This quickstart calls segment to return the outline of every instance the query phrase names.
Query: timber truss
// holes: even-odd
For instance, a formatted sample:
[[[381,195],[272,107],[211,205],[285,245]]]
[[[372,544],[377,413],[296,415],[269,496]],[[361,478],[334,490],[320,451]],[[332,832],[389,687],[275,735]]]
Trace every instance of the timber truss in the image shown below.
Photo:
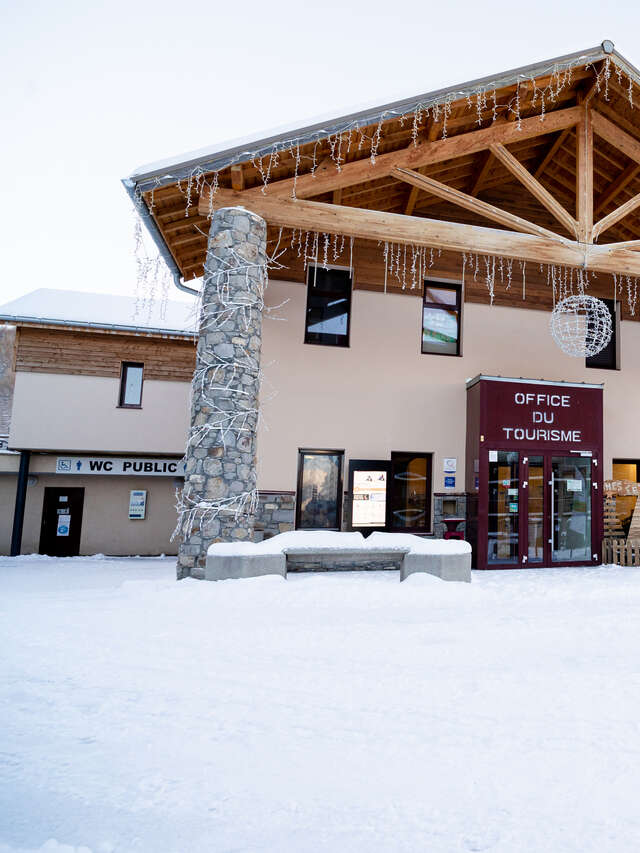
[[[241,205],[267,219],[271,244],[296,231],[352,237],[363,263],[354,286],[380,289],[380,275],[373,272],[373,251],[382,242],[442,251],[452,270],[463,254],[501,257],[535,265],[552,265],[640,278],[640,147],[640,87],[629,77],[628,89],[612,71],[603,82],[604,59],[572,69],[571,81],[542,112],[536,93],[549,81],[537,76],[529,85],[511,84],[493,93],[493,103],[472,113],[463,99],[448,102],[446,138],[442,138],[443,116],[425,122],[418,135],[395,116],[379,126],[375,153],[370,143],[351,151],[336,165],[331,137],[313,149],[314,168],[302,168],[300,151],[281,152],[265,182],[263,163],[254,157],[233,164],[189,187],[185,206],[185,182],[164,183],[141,193],[157,228],[185,280],[202,275],[209,218],[217,208]],[[287,268],[278,277],[304,281],[304,273],[291,250],[281,260]],[[516,94],[520,103],[517,119],[512,104]]]

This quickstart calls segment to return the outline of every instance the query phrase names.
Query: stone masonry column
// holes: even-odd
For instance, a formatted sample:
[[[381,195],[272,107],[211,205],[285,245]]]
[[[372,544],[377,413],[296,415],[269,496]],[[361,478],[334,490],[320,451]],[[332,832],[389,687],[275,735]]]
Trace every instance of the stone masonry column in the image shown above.
[[[192,385],[191,426],[185,458],[185,486],[178,506],[179,516],[176,532],[182,537],[178,555],[177,577],[203,578],[207,549],[210,543],[224,541],[251,541],[258,498],[256,487],[256,439],[259,399],[262,314],[266,281],[266,224],[262,218],[242,208],[222,208],[213,214],[207,247],[195,371]]]

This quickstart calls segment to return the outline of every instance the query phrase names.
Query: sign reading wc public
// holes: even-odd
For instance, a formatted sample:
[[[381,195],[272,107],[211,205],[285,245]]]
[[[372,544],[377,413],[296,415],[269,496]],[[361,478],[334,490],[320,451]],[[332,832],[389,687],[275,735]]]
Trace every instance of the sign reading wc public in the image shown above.
[[[148,458],[128,457],[80,456],[76,457],[65,456],[56,458],[56,474],[91,475],[167,476],[184,476],[184,464],[182,460],[153,457]]]

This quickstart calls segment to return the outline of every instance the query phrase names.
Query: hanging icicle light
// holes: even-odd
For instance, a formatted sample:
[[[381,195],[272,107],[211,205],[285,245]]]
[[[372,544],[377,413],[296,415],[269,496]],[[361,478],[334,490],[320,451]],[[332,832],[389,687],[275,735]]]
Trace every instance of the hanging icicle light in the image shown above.
[[[556,304],[551,315],[550,330],[555,342],[561,350],[570,356],[580,358],[594,356],[604,349],[610,341],[612,334],[611,314],[603,301],[589,295],[581,294],[568,296]]]

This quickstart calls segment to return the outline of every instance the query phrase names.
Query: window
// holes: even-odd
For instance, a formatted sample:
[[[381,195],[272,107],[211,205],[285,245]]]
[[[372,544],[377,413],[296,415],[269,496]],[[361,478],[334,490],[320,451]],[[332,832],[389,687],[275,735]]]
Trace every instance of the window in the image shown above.
[[[142,391],[143,381],[143,370],[144,366],[142,363],[122,362],[119,398],[119,406],[124,407],[141,408]]]
[[[307,277],[307,300],[304,343],[344,347],[349,347],[350,316],[351,308],[351,277],[348,270],[335,268],[324,269],[318,266],[309,266]]]
[[[638,498],[633,495],[616,494],[615,499],[615,514],[619,527],[626,538],[629,534],[632,520]],[[639,483],[640,467],[640,460],[618,459],[613,459],[612,473],[614,481],[626,481],[632,484]],[[607,515],[605,507],[605,520]]]
[[[319,529],[340,530],[341,526],[343,461],[344,450],[311,450],[299,449],[296,509],[296,529]]]
[[[390,511],[389,522],[391,530],[415,533],[428,533],[431,528],[431,495],[432,463],[431,454],[417,453],[391,452],[390,502]]]
[[[611,316],[612,324],[612,336],[607,346],[600,352],[595,355],[585,359],[585,363],[586,367],[612,370],[619,369],[619,339],[620,303],[611,299],[601,299],[606,305]]]
[[[434,280],[426,280],[424,284],[421,353],[460,356],[461,326],[461,299],[462,289],[461,285],[447,284]]]

